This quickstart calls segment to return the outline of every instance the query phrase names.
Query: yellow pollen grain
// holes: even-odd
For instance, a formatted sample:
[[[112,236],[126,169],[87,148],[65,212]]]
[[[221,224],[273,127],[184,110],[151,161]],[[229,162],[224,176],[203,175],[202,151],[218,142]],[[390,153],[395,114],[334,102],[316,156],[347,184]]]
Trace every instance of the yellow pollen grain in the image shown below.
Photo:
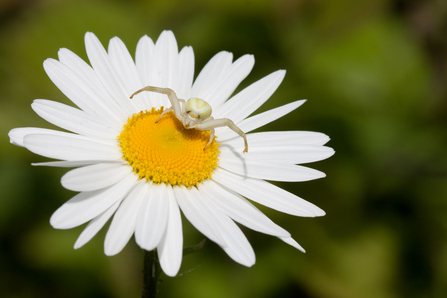
[[[210,178],[217,165],[219,150],[219,145],[215,140],[203,151],[210,138],[210,132],[184,128],[183,124],[177,119],[172,111],[166,114],[155,124],[162,111],[152,107],[152,111],[142,111],[129,117],[123,129],[118,138],[121,148],[125,160],[133,167],[135,173],[139,175],[140,179],[144,178],[157,184],[162,183],[174,185],[184,185],[188,187],[197,185],[204,180]]]

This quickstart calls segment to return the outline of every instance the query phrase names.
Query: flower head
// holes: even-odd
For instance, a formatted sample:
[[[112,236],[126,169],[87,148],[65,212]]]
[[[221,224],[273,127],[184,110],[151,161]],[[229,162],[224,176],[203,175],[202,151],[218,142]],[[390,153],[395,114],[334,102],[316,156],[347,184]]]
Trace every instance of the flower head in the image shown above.
[[[212,107],[212,115],[215,119],[230,118],[245,134],[281,117],[303,104],[301,100],[249,117],[256,110],[272,95],[284,78],[285,70],[279,70],[254,83],[230,98],[238,85],[250,72],[254,64],[253,56],[245,55],[233,62],[231,52],[219,52],[207,63],[194,82],[194,55],[191,47],[184,47],[179,53],[173,32],[164,31],[155,44],[148,36],[142,37],[138,43],[134,62],[122,41],[116,37],[110,40],[107,53],[93,32],[85,35],[86,49],[91,66],[66,48],[59,51],[59,60],[47,59],[43,65],[51,80],[79,109],[49,100],[35,100],[31,106],[37,114],[49,122],[71,132],[37,128],[16,128],[9,132],[11,143],[24,147],[37,154],[59,160],[34,164],[42,166],[75,167],[63,176],[61,182],[65,188],[80,192],[60,207],[52,216],[50,222],[54,228],[67,229],[89,222],[74,245],[79,248],[90,240],[113,215],[113,219],[105,239],[105,255],[119,254],[134,233],[137,244],[145,250],[157,249],[162,268],[167,275],[176,276],[181,264],[183,244],[180,210],[191,223],[208,238],[220,245],[231,258],[247,267],[255,264],[255,253],[235,221],[256,231],[275,236],[298,249],[304,251],[288,232],[274,223],[249,202],[250,200],[291,215],[309,217],[321,216],[325,214],[320,208],[266,181],[304,181],[325,177],[322,172],[298,165],[327,158],[335,152],[330,148],[323,146],[329,139],[326,135],[314,132],[292,131],[263,132],[247,134],[250,153],[242,154],[242,139],[229,127],[218,127],[210,145],[204,148],[210,138],[210,131],[185,127],[173,112],[167,113],[156,123],[163,109],[171,108],[166,94],[144,92],[130,99],[134,92],[148,85],[172,89],[181,100],[195,97],[204,100]]]

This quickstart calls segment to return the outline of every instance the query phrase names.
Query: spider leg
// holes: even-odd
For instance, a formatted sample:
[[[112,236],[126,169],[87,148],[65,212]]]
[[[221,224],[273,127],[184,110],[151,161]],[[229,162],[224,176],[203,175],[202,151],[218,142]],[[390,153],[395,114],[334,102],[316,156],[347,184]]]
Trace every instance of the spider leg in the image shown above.
[[[159,121],[162,117],[162,116],[171,111],[172,111],[172,107],[164,110],[163,111],[160,115],[159,118],[154,122],[156,123],[160,122]]]
[[[212,119],[209,121],[205,121],[199,124],[198,124],[196,128],[200,130],[211,130],[217,127],[222,127],[226,126],[228,127],[241,136],[244,140],[245,147],[243,151],[243,153],[249,152],[248,151],[248,144],[247,139],[245,134],[240,128],[236,126],[232,120],[225,118],[221,118],[223,119]]]
[[[210,128],[210,137],[209,141],[206,146],[205,146],[203,150],[205,151],[207,147],[211,144],[214,138],[215,131],[213,127],[211,130]]]
[[[181,121],[183,120],[182,109],[179,102],[182,101],[184,104],[184,100],[178,98],[173,90],[169,88],[163,88],[151,86],[147,86],[137,91],[130,96],[131,99],[136,95],[144,91],[154,92],[163,94],[167,95],[169,100],[171,104],[171,108],[170,109],[174,111],[175,116]]]
[[[163,111],[159,117],[155,122],[156,123],[160,122],[159,121],[162,117],[164,115],[168,113],[174,109],[172,107],[164,110]],[[185,100],[178,98],[179,101],[183,103],[182,108],[182,115],[185,111],[185,107],[184,106]]]
[[[185,105],[186,101],[184,99],[178,98],[177,97],[178,101],[182,102],[183,106],[182,104],[182,113],[186,113]]]

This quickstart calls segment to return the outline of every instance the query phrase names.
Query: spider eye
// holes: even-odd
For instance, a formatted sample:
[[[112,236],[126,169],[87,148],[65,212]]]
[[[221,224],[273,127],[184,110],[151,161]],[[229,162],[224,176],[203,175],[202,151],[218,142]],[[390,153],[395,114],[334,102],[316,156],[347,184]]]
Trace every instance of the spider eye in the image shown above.
[[[195,114],[191,112],[193,111],[188,110],[190,111],[186,111],[187,114],[194,118],[198,118],[199,117]]]
[[[211,115],[212,111],[211,106],[205,101],[201,99],[197,98],[191,98],[186,102],[185,109],[186,111],[191,117],[201,119],[199,120],[204,120],[208,118]]]

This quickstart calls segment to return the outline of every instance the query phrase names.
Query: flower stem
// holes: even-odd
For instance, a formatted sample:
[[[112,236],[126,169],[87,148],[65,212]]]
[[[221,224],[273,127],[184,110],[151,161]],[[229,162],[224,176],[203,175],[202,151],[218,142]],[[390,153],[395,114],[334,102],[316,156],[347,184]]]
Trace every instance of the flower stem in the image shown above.
[[[159,261],[157,255],[156,250],[148,251],[144,250],[144,260],[143,279],[143,283],[142,298],[155,298],[157,294],[157,289],[158,281],[160,273],[160,268]]]

